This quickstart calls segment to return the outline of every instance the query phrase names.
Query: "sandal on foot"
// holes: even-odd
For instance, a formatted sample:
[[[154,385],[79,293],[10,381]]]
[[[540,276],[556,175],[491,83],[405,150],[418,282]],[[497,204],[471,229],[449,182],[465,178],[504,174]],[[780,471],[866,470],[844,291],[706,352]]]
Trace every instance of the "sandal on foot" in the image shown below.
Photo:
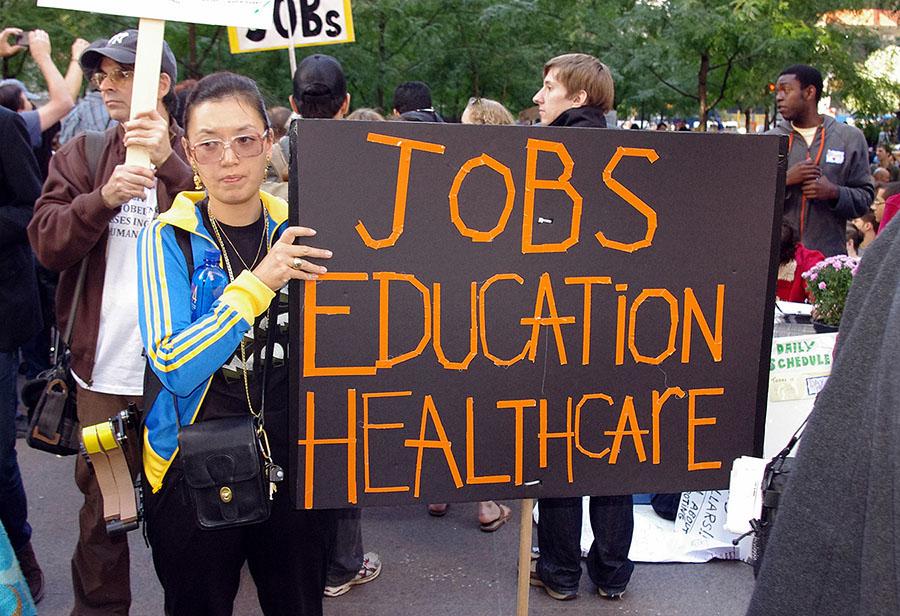
[[[493,532],[497,530],[511,518],[511,509],[505,505],[499,504],[498,505],[500,512],[497,518],[489,522],[480,524],[480,530],[484,532]]]
[[[427,509],[429,514],[434,517],[440,517],[445,516],[449,508],[449,504],[429,504]]]

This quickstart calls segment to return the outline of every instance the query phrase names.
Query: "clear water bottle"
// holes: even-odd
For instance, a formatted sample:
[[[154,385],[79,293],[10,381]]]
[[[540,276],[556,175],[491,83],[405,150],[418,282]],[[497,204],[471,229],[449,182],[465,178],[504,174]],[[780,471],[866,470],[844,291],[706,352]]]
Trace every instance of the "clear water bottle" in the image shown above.
[[[209,248],[204,251],[203,264],[194,271],[191,281],[191,299],[192,321],[196,321],[200,317],[209,312],[214,302],[222,293],[229,282],[227,274],[219,265],[221,254],[219,250]]]

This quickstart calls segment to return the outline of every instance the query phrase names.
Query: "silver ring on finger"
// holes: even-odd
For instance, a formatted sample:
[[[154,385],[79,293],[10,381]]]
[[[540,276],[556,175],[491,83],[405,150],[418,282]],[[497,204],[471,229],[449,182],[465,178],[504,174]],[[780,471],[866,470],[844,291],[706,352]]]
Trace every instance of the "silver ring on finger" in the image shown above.
[[[296,270],[301,270],[304,262],[300,257],[294,257],[292,260],[290,267],[291,267]]]

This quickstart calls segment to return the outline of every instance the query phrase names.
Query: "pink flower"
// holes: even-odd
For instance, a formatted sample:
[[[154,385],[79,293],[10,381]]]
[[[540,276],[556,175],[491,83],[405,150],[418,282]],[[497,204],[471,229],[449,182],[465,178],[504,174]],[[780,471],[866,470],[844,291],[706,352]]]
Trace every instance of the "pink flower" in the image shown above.
[[[827,286],[825,282],[821,282],[817,285],[820,290],[824,290],[828,287]]]

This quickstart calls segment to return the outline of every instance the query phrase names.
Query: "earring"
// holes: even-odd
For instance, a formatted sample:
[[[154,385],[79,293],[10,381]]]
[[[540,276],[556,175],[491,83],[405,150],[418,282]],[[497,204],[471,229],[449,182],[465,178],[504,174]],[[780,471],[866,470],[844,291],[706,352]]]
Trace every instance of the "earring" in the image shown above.
[[[193,172],[194,170],[193,178],[195,189],[199,191],[204,189],[203,183],[199,175],[199,172],[196,166],[192,166]]]

